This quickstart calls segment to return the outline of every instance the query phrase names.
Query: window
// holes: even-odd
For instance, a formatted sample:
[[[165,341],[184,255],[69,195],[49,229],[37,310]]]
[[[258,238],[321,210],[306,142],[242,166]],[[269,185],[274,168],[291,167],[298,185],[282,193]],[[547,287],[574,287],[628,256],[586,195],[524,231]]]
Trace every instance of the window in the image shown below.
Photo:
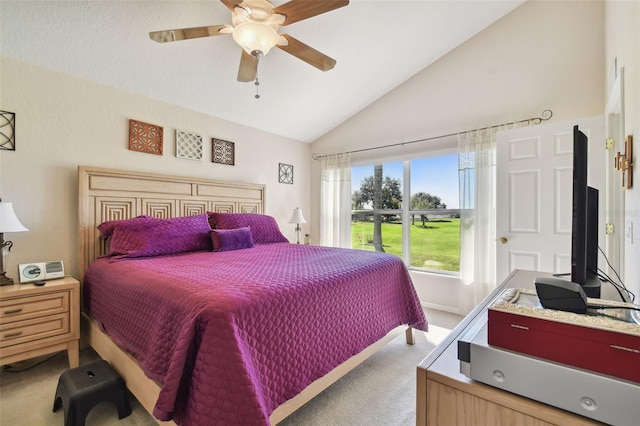
[[[455,273],[459,271],[460,230],[458,184],[458,154],[427,157],[399,162],[380,163],[352,168],[352,248],[382,251],[393,254],[403,259],[410,268]]]

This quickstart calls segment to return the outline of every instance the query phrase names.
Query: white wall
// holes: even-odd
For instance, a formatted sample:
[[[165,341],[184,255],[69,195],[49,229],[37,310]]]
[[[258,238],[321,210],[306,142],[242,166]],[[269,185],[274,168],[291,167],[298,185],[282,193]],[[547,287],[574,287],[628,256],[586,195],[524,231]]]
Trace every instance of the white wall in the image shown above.
[[[634,135],[634,163],[636,167],[634,171],[634,188],[625,191],[625,224],[632,223],[633,239],[625,238],[624,280],[628,288],[636,294],[636,304],[640,301],[640,231],[640,178],[638,172],[638,154],[640,143],[640,1],[607,1],[605,9],[605,20],[606,24],[605,39],[605,60],[604,66],[607,73],[606,84],[608,97],[610,91],[609,82],[612,78],[614,60],[617,59],[617,67],[624,67],[624,135]]]
[[[556,2],[528,1],[500,20],[312,144],[312,151],[320,155],[419,139],[537,116],[545,109],[551,109],[554,115],[552,119],[560,121],[603,114],[605,94],[604,86],[604,3],[600,1]],[[424,304],[464,313],[469,310],[473,303],[468,291],[456,278],[413,273],[414,282]],[[311,189],[311,209],[319,209],[319,162],[312,162]],[[319,223],[316,216],[310,229],[313,235],[318,235]],[[388,155],[400,152],[401,148],[377,151],[381,154]]]
[[[5,238],[15,242],[6,267],[9,276],[16,279],[17,263],[63,259],[68,274],[76,275],[77,227],[77,167],[81,165],[266,184],[266,213],[274,216],[288,239],[295,241],[294,226],[287,223],[296,205],[308,213],[310,148],[308,144],[284,138],[192,111],[3,57],[0,66],[0,109],[16,113],[16,151],[0,151],[0,196],[3,201],[13,202],[16,213],[29,232],[5,234]],[[135,152],[128,149],[129,118],[164,126],[164,152],[162,156]],[[200,133],[204,140],[204,160],[199,162],[175,157],[175,128]],[[235,167],[211,163],[211,137],[235,142]],[[278,162],[294,165],[294,185],[278,183]]]

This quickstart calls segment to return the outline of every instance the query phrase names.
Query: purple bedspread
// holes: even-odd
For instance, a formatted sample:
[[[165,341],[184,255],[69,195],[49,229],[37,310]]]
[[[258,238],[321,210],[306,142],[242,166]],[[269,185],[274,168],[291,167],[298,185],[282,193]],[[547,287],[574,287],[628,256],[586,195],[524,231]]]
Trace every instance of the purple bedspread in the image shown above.
[[[278,243],[240,250],[221,252],[200,252],[177,255],[115,261],[105,258],[96,260],[86,272],[83,289],[85,308],[114,339],[137,359],[147,376],[163,384],[153,414],[160,420],[173,420],[182,425],[257,425],[269,423],[269,416],[278,406],[296,395],[312,382],[403,323],[426,331],[427,323],[406,268],[400,259],[388,254],[345,249]]]

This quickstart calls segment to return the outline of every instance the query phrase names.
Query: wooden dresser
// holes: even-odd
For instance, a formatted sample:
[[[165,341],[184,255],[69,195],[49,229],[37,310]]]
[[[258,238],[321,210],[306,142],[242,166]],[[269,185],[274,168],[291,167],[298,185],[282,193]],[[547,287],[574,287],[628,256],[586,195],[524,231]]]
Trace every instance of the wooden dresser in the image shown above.
[[[420,363],[417,369],[417,425],[424,426],[501,425],[578,425],[601,424],[590,419],[508,392],[471,380],[460,372],[460,366],[457,356],[457,341],[475,322],[504,288],[515,288],[534,289],[533,281],[535,277],[551,275],[539,272],[518,270],[511,273],[509,277],[488,296],[451,332],[449,336]]]
[[[5,365],[26,359],[51,353],[66,350],[71,368],[79,366],[79,344],[80,332],[79,321],[80,315],[79,282],[71,276],[49,281],[42,287],[31,284],[17,284],[0,287],[0,365]]]

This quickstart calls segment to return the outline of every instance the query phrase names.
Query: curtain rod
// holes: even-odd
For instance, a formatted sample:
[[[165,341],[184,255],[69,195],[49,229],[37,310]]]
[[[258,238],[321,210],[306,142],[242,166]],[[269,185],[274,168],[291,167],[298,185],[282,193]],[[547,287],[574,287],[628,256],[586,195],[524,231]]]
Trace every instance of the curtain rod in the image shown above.
[[[349,151],[340,154],[350,154],[386,148],[411,144],[420,142],[424,142],[448,137],[461,135],[470,132],[480,131],[517,124],[526,123],[540,124],[541,122],[549,120],[553,114],[551,110],[547,109],[542,112],[540,117],[534,117],[517,121],[484,127],[476,129],[464,131],[426,138],[380,146]],[[319,160],[330,155],[337,155],[335,154],[318,155],[314,153],[311,157],[315,160]]]

